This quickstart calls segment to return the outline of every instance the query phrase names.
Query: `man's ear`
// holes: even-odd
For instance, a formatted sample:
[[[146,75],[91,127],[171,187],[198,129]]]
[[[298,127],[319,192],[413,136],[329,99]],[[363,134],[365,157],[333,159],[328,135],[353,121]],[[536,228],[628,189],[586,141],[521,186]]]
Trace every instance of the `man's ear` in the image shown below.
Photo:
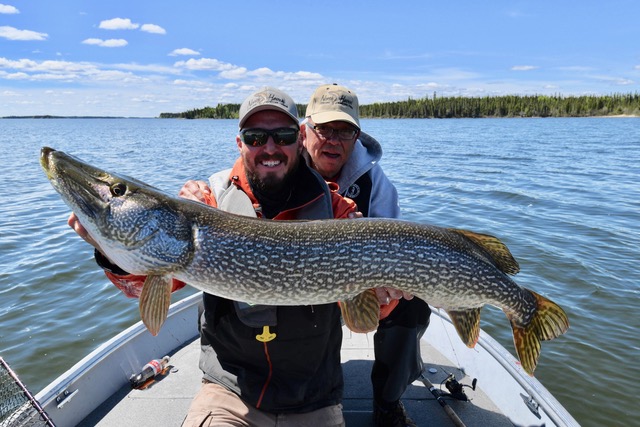
[[[306,126],[305,124],[301,124],[300,127],[300,136],[301,146],[305,147],[304,146],[304,144],[306,140]]]

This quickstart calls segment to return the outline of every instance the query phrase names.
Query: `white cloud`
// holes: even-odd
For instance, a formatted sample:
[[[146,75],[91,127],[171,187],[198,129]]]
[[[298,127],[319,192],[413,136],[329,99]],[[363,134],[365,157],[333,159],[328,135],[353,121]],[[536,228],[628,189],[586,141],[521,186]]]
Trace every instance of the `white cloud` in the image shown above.
[[[0,4],[0,14],[16,14],[20,13],[18,9],[13,6],[10,5]]]
[[[276,73],[270,69],[266,67],[263,67],[256,69],[248,73],[249,75],[259,77],[273,77],[277,74]]]
[[[153,24],[143,24],[140,29],[141,31],[156,34],[166,34],[166,30],[160,26]]]
[[[227,78],[237,78],[242,77],[246,72],[246,76],[255,77],[262,80],[267,79],[276,79],[291,82],[295,81],[310,82],[315,82],[320,85],[320,81],[324,81],[324,77],[320,74],[306,71],[291,72],[279,71],[274,71],[266,67],[262,67],[248,72],[245,68],[238,67],[234,70],[230,70],[229,72],[221,73],[221,76]],[[242,75],[238,74],[242,71]]]
[[[540,67],[529,65],[517,65],[519,66],[514,66],[510,69],[513,71],[530,71],[538,68]]]
[[[13,27],[7,26],[0,26],[0,37],[10,40],[33,41],[33,40],[38,41],[45,40],[48,36],[48,34],[29,30],[20,30]]]
[[[102,39],[92,38],[88,38],[90,39],[84,39],[86,40],[82,41],[83,44],[94,45],[99,45],[104,42],[103,41]]]
[[[435,82],[429,82],[427,83],[421,84],[417,84],[416,87],[423,89],[430,89],[428,90],[435,89],[441,87],[441,85]]]
[[[77,80],[78,76],[75,74],[70,73],[62,74],[42,73],[44,74],[34,74],[29,76],[29,81],[70,81]]]
[[[84,44],[92,45],[96,45],[102,47],[123,47],[129,44],[125,39],[112,39],[104,40],[96,38],[89,38],[81,42]]]
[[[230,70],[234,69],[238,67],[231,64],[222,62],[216,59],[210,58],[202,58],[200,59],[190,59],[186,61],[179,61],[174,64],[175,67],[186,68],[192,70],[208,70],[219,71]]]
[[[120,69],[130,71],[149,73],[166,74],[174,75],[176,74],[180,74],[182,70],[176,70],[175,67],[167,66],[163,65],[151,64],[146,65],[144,64],[119,63],[117,64],[109,64],[109,68]]]
[[[113,18],[113,19],[101,21],[99,25],[99,29],[116,30],[131,30],[136,29],[140,27],[140,25],[136,23],[132,23],[129,18],[124,19],[122,18]]]
[[[169,56],[174,56],[183,55],[187,56],[189,55],[196,56],[200,55],[200,53],[194,50],[187,48],[180,48],[173,50],[170,54],[169,52]]]
[[[285,80],[299,80],[304,81],[308,80],[315,81],[320,80],[325,78],[321,74],[317,73],[310,72],[304,71],[300,71],[292,73],[288,73],[284,76]]]
[[[16,72],[18,73],[5,73],[4,76],[7,80],[27,80],[29,79],[29,75],[25,73],[21,72]]]
[[[247,74],[247,69],[244,67],[235,67],[235,68],[227,70],[221,71],[220,73],[220,77],[231,80],[244,78]]]
[[[40,62],[29,59],[11,60],[6,58],[0,57],[0,68],[3,68],[17,71],[12,74],[4,73],[4,78],[10,79],[41,80],[75,79],[81,75],[91,76],[101,73],[96,65],[80,62],[76,63],[72,62],[52,60],[40,61]]]

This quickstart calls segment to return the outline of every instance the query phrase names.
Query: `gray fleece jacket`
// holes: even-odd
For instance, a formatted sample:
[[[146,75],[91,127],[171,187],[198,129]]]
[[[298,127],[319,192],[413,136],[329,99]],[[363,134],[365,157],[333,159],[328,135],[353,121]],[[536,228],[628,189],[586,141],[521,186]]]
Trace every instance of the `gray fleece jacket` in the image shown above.
[[[378,141],[368,134],[361,132],[351,156],[341,171],[337,183],[340,187],[339,193],[356,201],[361,211],[368,217],[400,218],[400,213],[397,190],[388,178],[379,164],[382,154],[382,149]]]

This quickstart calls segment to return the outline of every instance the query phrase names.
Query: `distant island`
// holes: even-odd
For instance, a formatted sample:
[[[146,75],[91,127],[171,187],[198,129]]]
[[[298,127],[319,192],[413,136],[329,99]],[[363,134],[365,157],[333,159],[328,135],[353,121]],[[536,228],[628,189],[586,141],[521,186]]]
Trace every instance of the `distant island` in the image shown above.
[[[602,96],[588,95],[582,96],[542,95],[520,96],[515,95],[476,97],[440,97],[434,92],[433,96],[420,99],[409,98],[405,101],[374,103],[360,106],[360,114],[362,118],[478,118],[541,117],[583,117],[606,116],[640,116],[640,94],[615,94]],[[237,119],[240,104],[219,104],[215,107],[207,107],[176,113],[161,113],[159,118],[172,118],[195,119],[205,118],[214,119]],[[306,111],[306,104],[297,104],[299,115],[304,118]]]

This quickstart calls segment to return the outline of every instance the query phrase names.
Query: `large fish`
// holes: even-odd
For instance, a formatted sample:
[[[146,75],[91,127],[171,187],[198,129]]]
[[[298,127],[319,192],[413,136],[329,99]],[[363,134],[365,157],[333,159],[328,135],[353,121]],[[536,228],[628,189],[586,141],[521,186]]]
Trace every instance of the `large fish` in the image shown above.
[[[541,348],[541,341],[556,338],[568,329],[566,313],[553,302],[516,284],[508,275],[518,273],[519,267],[506,247],[495,237],[462,230],[449,229],[392,219],[373,219],[302,221],[271,221],[234,215],[199,203],[168,195],[139,181],[107,172],[47,146],[41,150],[41,164],[53,185],[109,259],[128,272],[147,276],[140,300],[141,316],[151,333],[157,334],[166,317],[170,300],[171,278],[177,278],[205,292],[250,303],[281,305],[309,305],[340,301],[346,323],[357,330],[372,330],[377,324],[379,306],[371,287],[393,287],[409,292],[434,306],[447,310],[464,344],[473,348],[479,336],[480,309],[487,303],[503,310],[511,323],[516,350],[524,370],[533,376]]]

